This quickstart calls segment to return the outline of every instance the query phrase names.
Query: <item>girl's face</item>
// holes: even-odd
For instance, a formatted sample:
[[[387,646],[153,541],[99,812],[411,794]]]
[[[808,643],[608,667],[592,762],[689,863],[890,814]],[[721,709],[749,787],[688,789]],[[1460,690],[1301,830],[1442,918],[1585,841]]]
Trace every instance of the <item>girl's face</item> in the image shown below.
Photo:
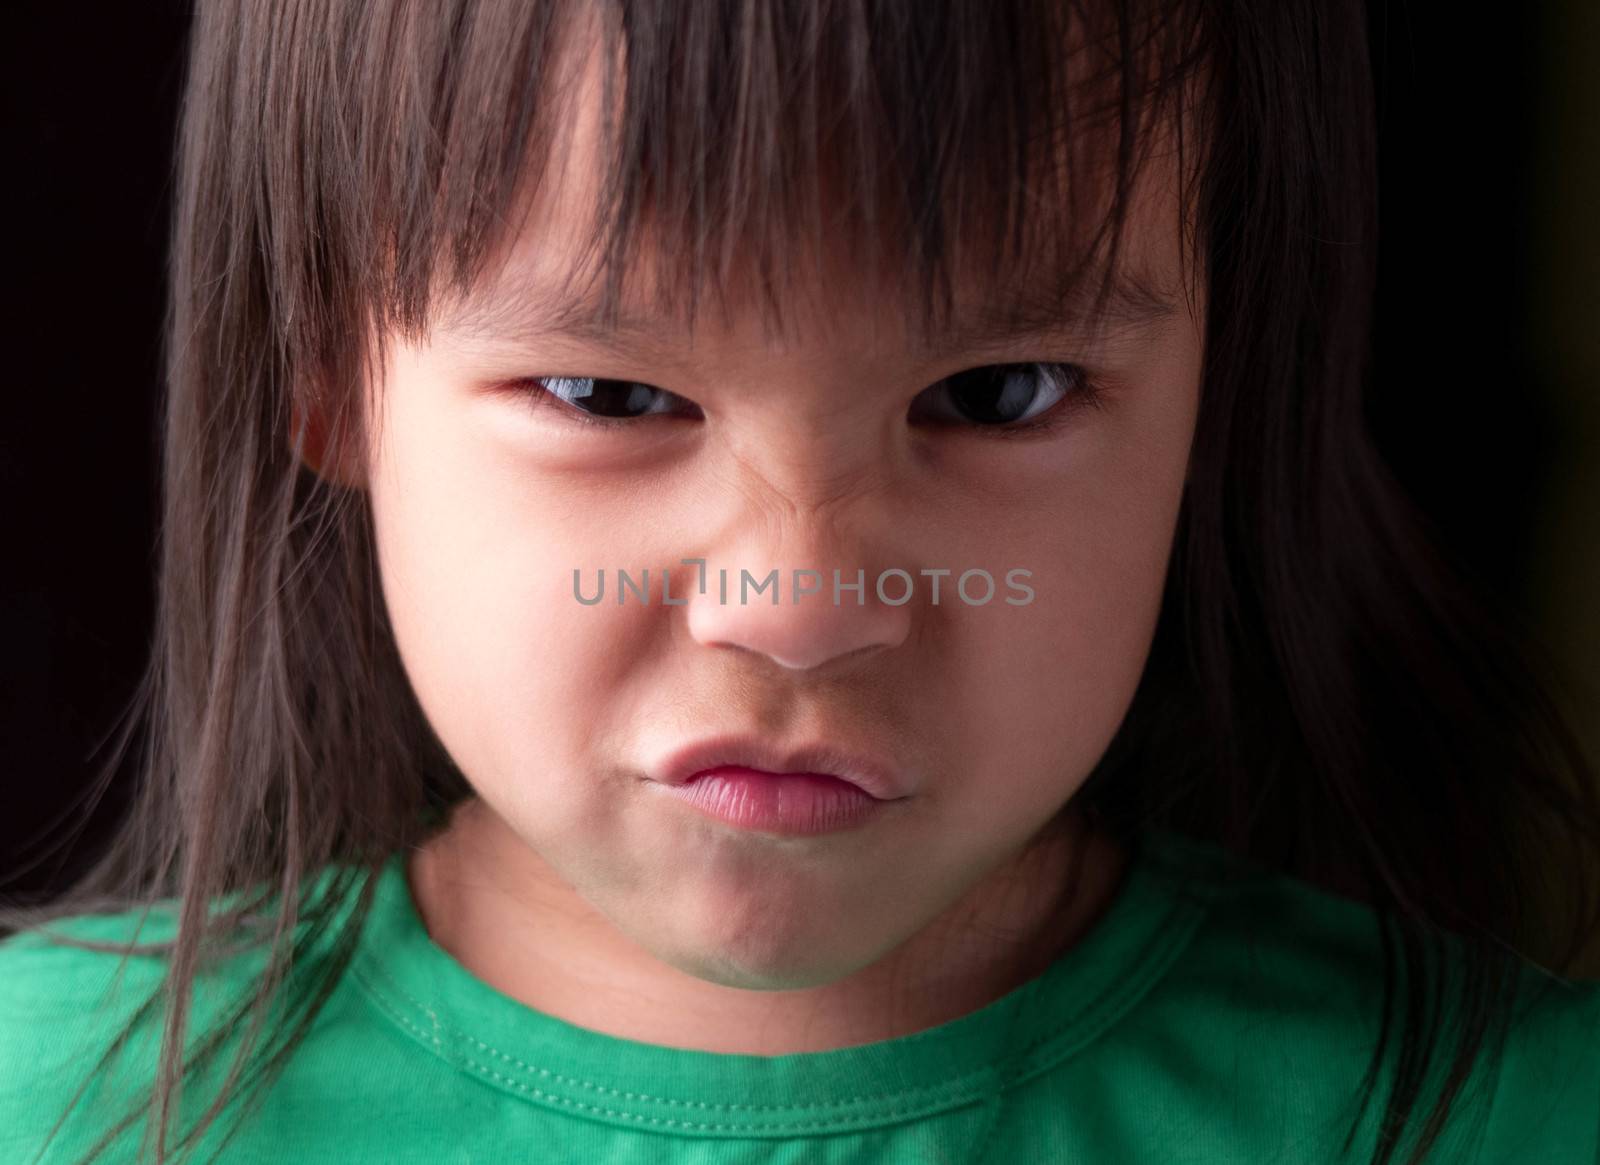
[[[1021,269],[1001,287],[958,284],[956,322],[927,343],[910,327],[916,300],[859,279],[845,254],[800,283],[780,339],[765,337],[754,302],[731,297],[727,317],[704,311],[693,334],[630,293],[631,323],[610,338],[562,324],[560,280],[573,269],[596,174],[592,114],[576,120],[560,181],[547,185],[491,281],[440,315],[420,342],[390,341],[366,469],[385,597],[408,677],[440,739],[480,795],[462,854],[526,907],[552,902],[603,920],[662,962],[710,983],[768,989],[830,984],[881,960],[1009,867],[1088,776],[1126,713],[1152,640],[1196,416],[1203,324],[1180,292],[1178,212],[1171,168],[1152,162],[1130,223],[1125,267],[1171,295],[1170,312],[1141,312],[1095,339],[1064,320],[1048,330],[989,335],[1012,301],[1048,287],[1049,271]],[[725,824],[684,803],[654,777],[683,745],[731,734],[754,734],[779,748],[816,743],[881,759],[891,772],[893,797],[852,827],[797,837]],[[600,426],[530,382],[562,392],[593,378],[650,386],[612,391],[596,406],[631,419]],[[957,374],[1000,364],[1021,365],[1006,395],[957,392],[982,380]],[[1100,385],[1099,407],[1083,407],[1072,373],[1028,375],[1031,364],[1078,366]],[[908,603],[881,602],[872,584],[886,570],[906,571],[915,585]],[[650,602],[617,599],[616,572],[649,569]],[[737,599],[741,569],[761,581],[776,567],[783,590]],[[834,569],[849,583],[865,571],[865,603],[830,594]],[[793,601],[794,570],[819,571],[823,590]],[[579,603],[573,575],[590,598],[605,572],[604,602]],[[705,559],[705,594],[682,559]],[[889,576],[883,594],[898,602],[906,580]],[[1022,420],[984,427],[985,408]],[[677,602],[660,601],[664,566]]]

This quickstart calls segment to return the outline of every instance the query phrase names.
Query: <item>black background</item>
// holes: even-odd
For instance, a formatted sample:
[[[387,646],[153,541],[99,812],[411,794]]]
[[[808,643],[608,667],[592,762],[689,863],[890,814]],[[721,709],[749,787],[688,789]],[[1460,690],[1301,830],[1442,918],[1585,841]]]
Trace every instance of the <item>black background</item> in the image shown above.
[[[28,4],[13,8],[4,42],[9,202],[6,324],[7,390],[0,397],[0,521],[0,686],[0,892],[33,898],[59,888],[91,855],[126,799],[125,777],[85,825],[78,803],[141,671],[151,633],[156,503],[156,415],[167,204],[187,5],[142,0],[129,4]],[[1512,612],[1526,610],[1532,520],[1547,491],[1553,414],[1527,339],[1536,75],[1544,44],[1534,5],[1490,21],[1463,21],[1454,5],[1379,3],[1372,16],[1380,95],[1382,284],[1378,306],[1372,424],[1393,465],[1462,563]],[[55,850],[25,843],[64,822],[83,826],[78,842]]]

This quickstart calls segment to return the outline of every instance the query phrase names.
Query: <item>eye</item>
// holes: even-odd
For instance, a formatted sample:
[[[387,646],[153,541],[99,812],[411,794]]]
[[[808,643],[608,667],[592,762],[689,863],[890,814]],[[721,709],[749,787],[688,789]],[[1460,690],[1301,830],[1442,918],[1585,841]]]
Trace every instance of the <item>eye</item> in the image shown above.
[[[1081,367],[1056,363],[1017,363],[976,367],[948,377],[925,390],[913,401],[910,418],[1004,431],[1037,429],[1082,406],[1096,403],[1095,386]]]
[[[520,382],[528,389],[533,406],[545,405],[555,400],[574,420],[584,423],[604,425],[623,425],[648,415],[680,413],[696,408],[689,401],[665,390],[633,381],[606,378],[543,376]]]

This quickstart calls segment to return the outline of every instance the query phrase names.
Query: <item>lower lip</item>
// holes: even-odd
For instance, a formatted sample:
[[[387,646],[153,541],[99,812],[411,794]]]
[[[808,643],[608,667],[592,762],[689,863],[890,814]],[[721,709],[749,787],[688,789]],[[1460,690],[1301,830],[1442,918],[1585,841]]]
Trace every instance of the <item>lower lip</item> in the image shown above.
[[[807,773],[778,774],[728,765],[703,772],[681,786],[663,785],[663,789],[713,817],[736,826],[759,831],[795,835],[813,835],[846,829],[859,825],[884,803],[837,777]]]

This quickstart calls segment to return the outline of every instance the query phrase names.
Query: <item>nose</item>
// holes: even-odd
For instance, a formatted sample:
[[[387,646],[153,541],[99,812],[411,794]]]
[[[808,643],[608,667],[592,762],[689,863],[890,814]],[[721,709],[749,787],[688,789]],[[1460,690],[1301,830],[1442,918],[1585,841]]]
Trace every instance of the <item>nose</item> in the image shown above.
[[[836,545],[830,554],[814,540],[779,554],[750,552],[710,558],[692,570],[687,615],[689,634],[702,645],[754,652],[789,670],[810,670],[855,654],[896,647],[909,635],[916,596],[906,576],[916,574],[909,567],[895,572],[896,563],[867,564],[859,554],[846,554]]]

